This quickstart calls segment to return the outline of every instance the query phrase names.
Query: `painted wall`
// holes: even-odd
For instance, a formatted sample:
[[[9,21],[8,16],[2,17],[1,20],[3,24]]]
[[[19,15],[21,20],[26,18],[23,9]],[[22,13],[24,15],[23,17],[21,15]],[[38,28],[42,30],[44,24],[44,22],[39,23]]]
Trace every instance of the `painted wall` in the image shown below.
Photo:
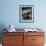
[[[0,26],[2,24],[6,26],[10,24],[12,24],[17,28],[27,28],[31,27],[29,28],[34,27],[42,27],[46,28],[46,20],[45,22],[46,18],[46,7],[45,3],[46,5],[46,0],[41,0],[43,1],[39,0],[1,0],[1,9],[0,22]],[[20,23],[19,20],[19,5],[34,5],[34,23]]]

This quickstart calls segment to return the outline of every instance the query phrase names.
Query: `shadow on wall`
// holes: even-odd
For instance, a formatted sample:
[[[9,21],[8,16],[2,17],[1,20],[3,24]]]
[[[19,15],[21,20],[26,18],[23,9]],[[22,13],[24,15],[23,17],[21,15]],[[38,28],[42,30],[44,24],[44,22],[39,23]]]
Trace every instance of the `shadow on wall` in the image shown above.
[[[4,30],[4,28],[6,28],[4,24],[0,24],[0,43],[2,43],[2,40],[3,32],[7,31],[5,30],[7,29]]]

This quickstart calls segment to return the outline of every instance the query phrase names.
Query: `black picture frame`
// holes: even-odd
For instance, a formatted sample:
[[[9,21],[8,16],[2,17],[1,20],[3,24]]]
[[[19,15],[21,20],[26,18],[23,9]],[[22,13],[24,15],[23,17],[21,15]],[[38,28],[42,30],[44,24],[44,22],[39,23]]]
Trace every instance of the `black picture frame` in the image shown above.
[[[22,23],[29,23],[34,22],[34,5],[20,5],[19,8],[19,21]]]

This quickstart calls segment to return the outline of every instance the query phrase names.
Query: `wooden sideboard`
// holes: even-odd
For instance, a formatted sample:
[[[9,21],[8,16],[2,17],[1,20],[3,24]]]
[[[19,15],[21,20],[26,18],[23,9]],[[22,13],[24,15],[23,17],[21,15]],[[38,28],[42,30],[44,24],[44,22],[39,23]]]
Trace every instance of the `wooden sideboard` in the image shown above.
[[[3,40],[2,45],[5,46],[44,46],[44,43],[45,39],[44,41],[45,37],[44,38],[45,34],[44,32],[3,32]]]

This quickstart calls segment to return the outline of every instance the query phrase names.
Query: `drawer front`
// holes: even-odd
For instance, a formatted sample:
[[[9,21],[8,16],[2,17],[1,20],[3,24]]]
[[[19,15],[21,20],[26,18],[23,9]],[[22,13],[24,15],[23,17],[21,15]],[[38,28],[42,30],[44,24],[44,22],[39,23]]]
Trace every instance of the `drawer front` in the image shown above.
[[[46,34],[43,32],[26,32],[25,31],[24,36],[30,36],[28,35],[32,36],[30,35],[35,36],[42,36],[40,35],[44,36]]]
[[[44,42],[44,36],[32,36],[32,44],[43,44]]]
[[[23,46],[23,44],[19,44],[21,43],[17,44],[2,44],[2,46]]]
[[[19,41],[19,42],[23,41],[23,36],[4,36],[3,39],[3,43],[7,43],[5,44],[17,42]]]
[[[6,36],[23,36],[23,32],[4,32],[3,35]]]
[[[44,46],[44,44],[32,44],[32,46]]]

